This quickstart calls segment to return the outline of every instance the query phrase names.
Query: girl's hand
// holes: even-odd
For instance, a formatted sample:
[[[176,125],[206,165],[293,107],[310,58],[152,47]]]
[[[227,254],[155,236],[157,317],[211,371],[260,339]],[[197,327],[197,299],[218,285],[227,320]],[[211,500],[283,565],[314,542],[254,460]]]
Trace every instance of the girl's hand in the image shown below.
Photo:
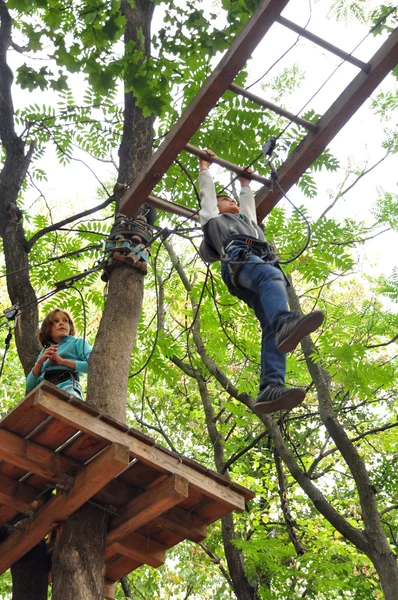
[[[51,358],[52,361],[58,365],[67,366],[66,364],[66,360],[60,356],[60,355],[55,352],[54,352]]]
[[[43,354],[41,356],[38,360],[36,364],[41,366],[47,359],[52,360],[54,360],[54,355],[56,355],[58,347],[58,345],[52,345],[44,350]]]
[[[212,162],[206,160],[200,157],[199,158],[199,166],[200,170],[208,169],[211,166]],[[207,149],[203,151],[205,152],[210,156],[215,156],[214,152],[211,150]]]

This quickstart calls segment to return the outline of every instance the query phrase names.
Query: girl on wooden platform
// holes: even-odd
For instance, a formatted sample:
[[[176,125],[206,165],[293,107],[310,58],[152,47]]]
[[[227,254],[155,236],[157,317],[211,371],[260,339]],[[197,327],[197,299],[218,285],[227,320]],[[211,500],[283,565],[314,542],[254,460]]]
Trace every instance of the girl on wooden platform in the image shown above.
[[[88,358],[92,349],[87,341],[80,338],[75,337],[75,327],[72,319],[68,312],[60,309],[54,309],[47,314],[42,323],[39,334],[39,340],[43,348],[39,355],[35,365],[27,377],[26,385],[27,393],[44,380],[50,381],[71,395],[83,399],[79,381],[80,373],[88,373]]]

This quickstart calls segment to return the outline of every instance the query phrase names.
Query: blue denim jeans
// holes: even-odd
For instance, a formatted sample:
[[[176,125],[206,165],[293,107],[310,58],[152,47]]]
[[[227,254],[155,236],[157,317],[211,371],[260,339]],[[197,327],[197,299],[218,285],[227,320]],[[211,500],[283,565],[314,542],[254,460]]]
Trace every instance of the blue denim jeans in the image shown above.
[[[221,272],[224,281],[231,292],[241,299],[253,309],[260,323],[262,332],[261,357],[260,391],[270,384],[284,384],[286,373],[286,355],[279,352],[276,345],[275,335],[283,321],[294,314],[288,310],[287,296],[285,281],[282,271],[276,267],[263,261],[260,257],[252,254],[245,257],[239,271],[238,278],[238,288],[234,287],[228,265],[228,260],[235,261],[238,257],[239,252],[242,248],[242,244],[237,242],[228,249],[226,260],[222,262]]]

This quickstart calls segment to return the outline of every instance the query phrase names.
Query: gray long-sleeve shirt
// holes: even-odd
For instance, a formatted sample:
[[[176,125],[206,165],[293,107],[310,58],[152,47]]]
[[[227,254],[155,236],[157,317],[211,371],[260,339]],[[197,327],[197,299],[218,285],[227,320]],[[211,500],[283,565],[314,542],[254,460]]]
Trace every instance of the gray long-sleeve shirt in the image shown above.
[[[200,219],[200,223],[204,232],[204,243],[202,243],[200,251],[203,258],[210,263],[220,259],[223,245],[228,238],[232,235],[238,235],[254,237],[260,241],[264,241],[264,235],[261,229],[257,224],[255,201],[253,194],[249,186],[242,186],[240,194],[240,214],[219,213],[217,202],[217,197],[213,180],[209,170],[206,169],[199,172],[198,180],[200,189],[201,207],[199,214]]]

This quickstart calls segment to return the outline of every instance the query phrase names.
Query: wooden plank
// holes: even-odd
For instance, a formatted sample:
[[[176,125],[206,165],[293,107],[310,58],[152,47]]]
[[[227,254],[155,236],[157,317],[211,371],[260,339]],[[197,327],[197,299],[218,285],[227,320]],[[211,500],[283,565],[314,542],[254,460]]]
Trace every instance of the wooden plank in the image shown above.
[[[0,503],[22,512],[26,509],[37,509],[38,504],[35,500],[39,493],[38,490],[24,483],[15,480],[0,473]]]
[[[85,462],[95,455],[108,445],[108,441],[94,437],[86,433],[82,433],[73,440],[62,450],[62,454],[80,461]]]
[[[254,180],[265,185],[271,186],[271,181],[265,177],[258,175],[255,173],[247,173],[244,168],[214,155],[215,156],[211,156],[203,150],[196,147],[188,143],[185,147],[186,151],[196,156],[203,158],[208,161],[217,164],[238,175],[243,175],[249,179]]]
[[[203,541],[207,536],[207,521],[204,519],[190,512],[184,510],[178,507],[175,507],[166,513],[156,518],[152,521],[153,525],[163,530],[172,532],[182,536],[184,539],[188,539],[196,543]]]
[[[29,436],[30,440],[42,445],[53,450],[57,449],[69,439],[78,431],[75,427],[53,419],[49,422],[41,429]]]
[[[317,133],[309,132],[277,172],[281,188],[286,192],[291,188],[353,115],[398,62],[398,28],[396,28],[370,61],[370,69],[368,73],[360,72],[353,80],[317,123],[319,128]],[[275,185],[273,192],[264,188],[256,195],[257,213],[260,221],[267,215],[283,196],[279,188]]]
[[[258,44],[288,3],[289,0],[262,0],[260,4],[234,41],[214,71],[204,83],[195,97],[166,137],[143,171],[135,180],[132,185],[125,193],[121,199],[120,211],[129,216],[134,215],[139,207],[143,204],[163,175],[200,126],[212,109],[243,67]]]
[[[307,30],[299,26],[295,23],[279,15],[275,20],[282,25],[288,28],[303,37],[309,40],[346,61],[356,66],[365,72],[368,72],[369,68],[369,64],[362,61],[356,58],[355,57]]]
[[[172,475],[155,487],[151,488],[133,500],[125,507],[120,512],[120,517],[112,517],[110,524],[110,530],[107,537],[107,545],[108,545],[139,528],[173,507],[187,497],[189,485],[187,480],[177,475]]]
[[[35,398],[35,389],[27,397],[23,399],[6,415],[0,420],[0,428],[13,432],[17,432],[20,436],[24,437],[30,433],[39,424],[47,419],[47,415],[41,412],[39,407],[34,404]]]
[[[76,477],[72,489],[67,493],[60,492],[38,511],[32,519],[27,520],[26,524],[21,531],[14,531],[0,546],[0,575],[23,556],[47,534],[57,522],[62,521],[75,511],[128,465],[129,457],[128,447],[118,444],[112,444],[80,472]]]
[[[115,591],[116,583],[105,579],[104,584],[104,596],[105,600],[114,600],[115,596]]]
[[[72,476],[76,475],[80,467],[79,463],[71,459],[65,457],[34,442],[22,438],[15,434],[4,429],[0,429],[0,459],[10,463],[27,471],[31,471],[39,475],[45,479],[54,483],[65,484],[65,474]]]
[[[142,565],[142,563],[140,562],[124,556],[120,556],[108,564],[106,566],[106,577],[108,580],[115,581],[128,574]]]
[[[212,479],[210,472],[206,473],[199,472],[185,464],[177,457],[172,456],[161,449],[150,445],[126,433],[120,431],[88,414],[84,413],[78,408],[68,403],[54,401],[43,383],[40,391],[35,400],[43,411],[65,422],[78,425],[79,429],[101,439],[128,445],[132,456],[153,468],[159,471],[176,474],[188,479],[189,483],[207,496],[225,505],[231,510],[245,510],[245,499],[253,499],[253,493],[240,486],[238,491],[228,487],[231,483],[226,480],[225,486],[220,481]]]
[[[157,568],[164,564],[166,547],[162,544],[142,535],[135,533],[131,533],[120,540],[117,540],[107,546],[105,554],[105,561],[117,553],[150,566]]]
[[[229,86],[229,90],[244,97],[253,102],[265,108],[270,110],[275,113],[280,115],[311,131],[317,131],[318,129],[317,125],[306,120],[283,109],[272,103],[233,83]]]

